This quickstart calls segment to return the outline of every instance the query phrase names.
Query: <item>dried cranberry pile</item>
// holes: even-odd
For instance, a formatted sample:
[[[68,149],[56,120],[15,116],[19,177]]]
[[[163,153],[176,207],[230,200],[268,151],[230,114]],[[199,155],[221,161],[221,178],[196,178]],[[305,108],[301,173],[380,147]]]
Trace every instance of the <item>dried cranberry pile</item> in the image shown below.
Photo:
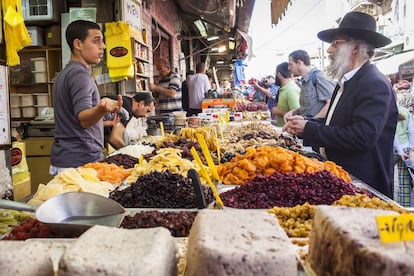
[[[137,181],[130,186],[122,190],[118,189],[118,188],[111,192],[109,197],[119,203],[126,208],[197,208],[195,193],[191,180],[181,175],[168,172],[154,172],[152,173],[146,174],[138,178]],[[213,196],[209,187],[202,187],[207,204],[213,201]]]
[[[139,212],[132,216],[126,216],[121,224],[121,228],[133,229],[140,228],[164,227],[170,230],[171,234],[175,237],[187,237],[197,214],[197,212],[191,211],[169,212],[151,211],[146,211],[142,212]]]
[[[3,240],[24,240],[32,238],[75,238],[75,236],[69,236],[53,232],[46,224],[40,222],[34,218],[30,218],[17,226],[13,228],[13,229]]]
[[[113,155],[106,158],[100,161],[101,162],[111,163],[116,165],[118,166],[122,166],[126,169],[134,168],[134,167],[138,162],[138,158],[125,154],[120,153],[120,154]]]
[[[232,190],[221,193],[220,196],[225,206],[230,207],[244,209],[263,209],[271,208],[275,206],[282,207],[293,207],[299,204],[309,203],[315,205],[325,204],[329,205],[346,194],[351,195],[364,192],[358,188],[327,171],[319,171],[311,174],[276,173],[269,176],[258,176],[249,182]]]

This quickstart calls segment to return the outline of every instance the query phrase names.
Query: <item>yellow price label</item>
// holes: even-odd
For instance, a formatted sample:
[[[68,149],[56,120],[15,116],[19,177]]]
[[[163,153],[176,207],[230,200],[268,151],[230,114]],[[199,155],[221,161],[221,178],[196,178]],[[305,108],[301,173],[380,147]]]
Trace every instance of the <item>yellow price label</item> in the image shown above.
[[[196,134],[198,142],[199,142],[203,154],[214,179],[215,180],[219,181],[220,179],[218,173],[211,155],[205,140],[203,135],[201,134]]]
[[[161,133],[162,138],[165,138],[165,136],[163,122],[161,122],[159,123],[160,127]]]
[[[219,195],[217,190],[204,166],[195,148],[193,146],[190,150],[193,156],[200,168],[199,174],[206,180],[212,191],[217,203],[220,207],[224,206],[224,205]]]
[[[414,240],[414,214],[401,214],[399,215],[381,215],[376,217],[378,231],[381,241],[385,243],[389,242],[393,242],[406,241]]]

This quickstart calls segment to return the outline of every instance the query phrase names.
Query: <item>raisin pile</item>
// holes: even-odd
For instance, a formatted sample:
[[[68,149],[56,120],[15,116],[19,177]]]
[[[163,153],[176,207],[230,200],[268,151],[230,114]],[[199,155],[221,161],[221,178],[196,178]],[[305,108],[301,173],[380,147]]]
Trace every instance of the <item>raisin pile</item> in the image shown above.
[[[114,164],[118,166],[122,166],[126,169],[134,168],[134,167],[138,162],[138,158],[125,154],[120,153],[108,157],[100,161],[100,162],[104,162]]]
[[[111,192],[109,197],[119,203],[126,208],[197,208],[195,192],[192,184],[191,179],[178,174],[167,172],[153,172],[139,177],[135,183],[124,189],[120,189],[118,188]],[[202,186],[206,203],[209,204],[213,199],[212,191],[207,187]]]
[[[197,212],[191,211],[167,212],[162,212],[154,210],[155,211],[149,211],[139,212],[131,216],[126,216],[123,221],[121,225],[122,228],[133,229],[140,228],[163,227],[167,228],[171,233],[174,237],[187,237],[197,214]]]

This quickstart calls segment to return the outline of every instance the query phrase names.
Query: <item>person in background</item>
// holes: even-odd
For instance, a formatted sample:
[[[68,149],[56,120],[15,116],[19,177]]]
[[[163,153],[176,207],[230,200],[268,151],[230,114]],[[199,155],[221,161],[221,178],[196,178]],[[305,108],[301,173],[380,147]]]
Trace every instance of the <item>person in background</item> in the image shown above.
[[[289,111],[295,109],[299,107],[300,87],[294,82],[292,74],[289,69],[289,65],[286,61],[277,66],[276,71],[276,77],[280,86],[278,94],[278,101],[276,106],[271,109],[272,117],[277,117],[277,126],[282,127],[285,123],[284,119],[284,115]]]
[[[278,99],[278,92],[281,84],[277,84],[274,76],[269,75],[264,79],[262,83],[259,83],[257,80],[253,79],[250,82],[251,86],[255,89],[255,93],[258,92],[265,97],[265,101],[267,104],[270,112],[277,103]],[[272,118],[274,118],[273,116],[272,114]]]
[[[322,155],[341,166],[352,175],[358,178],[388,197],[393,198],[394,159],[393,150],[393,144],[398,114],[396,102],[391,84],[387,78],[369,60],[375,54],[375,48],[383,47],[391,43],[390,39],[376,32],[376,21],[372,16],[361,12],[350,12],[345,15],[337,28],[325,30],[318,33],[320,39],[331,44],[327,50],[331,62],[327,69],[330,76],[339,81],[335,88],[326,118],[316,118],[307,120],[301,116],[289,116],[283,129],[290,133],[301,137],[305,146],[312,146],[319,149]]]
[[[196,65],[196,74],[191,76],[188,81],[189,99],[189,110],[187,114],[189,116],[197,115],[202,112],[201,105],[202,101],[205,97],[205,93],[209,91],[211,88],[210,82],[206,74],[206,68],[205,63],[201,62]]]
[[[231,84],[228,80],[224,80],[223,82],[222,80],[221,87],[222,91],[225,92],[227,90],[231,90]]]
[[[107,141],[113,148],[118,149],[127,145],[128,138],[126,129],[129,123],[133,117],[137,118],[141,118],[146,117],[151,113],[154,108],[154,99],[150,93],[146,92],[138,92],[134,97],[122,96],[123,102],[122,107],[118,113],[108,113],[104,116],[105,136]],[[110,98],[114,99],[115,96],[107,96]]]
[[[189,77],[193,75],[194,73],[195,72],[191,70],[189,71],[188,71],[186,75],[186,79],[182,82],[182,107],[184,111],[188,112],[189,106],[189,98],[188,83]]]
[[[307,52],[303,50],[296,50],[289,54],[289,69],[293,74],[295,76],[302,76],[301,82],[300,107],[289,112],[284,116],[299,115],[309,117],[321,118],[325,117],[335,85],[334,81],[328,79],[322,71],[314,67],[310,63],[310,58]]]
[[[408,109],[402,106],[398,105],[398,121],[394,141],[395,162],[398,169],[398,182],[396,185],[397,189],[396,194],[397,196],[396,201],[401,205],[405,207],[412,207],[411,197],[413,189],[413,181],[406,165],[413,166],[413,160],[409,157],[414,155],[414,124],[412,115]]]
[[[78,20],[70,23],[66,30],[66,39],[71,51],[71,57],[69,62],[56,78],[52,90],[55,123],[54,142],[52,148],[50,174],[55,175],[65,169],[81,166],[87,163],[100,160],[103,156],[104,137],[103,132],[103,117],[108,112],[117,112],[123,104],[121,95],[115,100],[107,98],[100,99],[99,92],[91,73],[91,66],[99,63],[103,56],[105,48],[102,32],[99,25],[90,21]]]
[[[182,111],[182,102],[181,81],[179,75],[171,70],[170,62],[166,59],[161,59],[155,64],[160,76],[160,79],[158,85],[151,83],[150,85],[150,89],[153,93],[153,95],[156,100],[156,105],[155,107],[157,115],[170,114],[175,111]]]
[[[397,105],[405,107],[413,114],[414,114],[414,94],[410,92],[410,84],[411,83],[406,80],[399,80],[398,82],[393,85],[394,89],[396,92],[397,101]]]

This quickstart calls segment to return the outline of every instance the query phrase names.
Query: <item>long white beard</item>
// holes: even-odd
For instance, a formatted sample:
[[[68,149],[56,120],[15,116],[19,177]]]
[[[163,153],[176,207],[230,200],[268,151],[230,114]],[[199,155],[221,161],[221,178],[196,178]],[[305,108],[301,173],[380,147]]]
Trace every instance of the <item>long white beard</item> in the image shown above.
[[[341,80],[345,73],[349,72],[351,68],[351,60],[352,52],[354,45],[348,43],[341,46],[335,54],[331,54],[330,53],[329,58],[331,62],[327,67],[327,75],[336,80]]]

